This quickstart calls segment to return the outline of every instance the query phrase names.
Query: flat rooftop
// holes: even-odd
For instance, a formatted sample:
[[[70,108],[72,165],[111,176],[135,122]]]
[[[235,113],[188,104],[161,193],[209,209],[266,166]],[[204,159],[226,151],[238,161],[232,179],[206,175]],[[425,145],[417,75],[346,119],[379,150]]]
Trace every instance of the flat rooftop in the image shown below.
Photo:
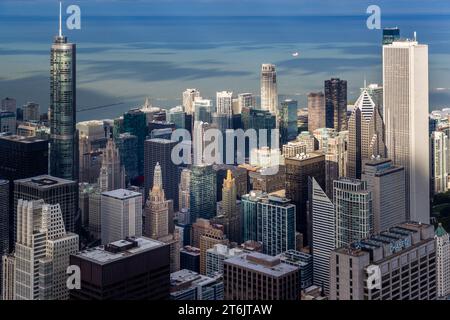
[[[105,192],[102,192],[101,196],[105,196],[122,200],[133,198],[140,196],[142,196],[142,194],[137,192],[125,189],[118,189],[116,190],[109,191]]]
[[[43,139],[35,137],[28,137],[17,135],[0,135],[0,139],[5,140],[22,143],[27,144],[35,143],[37,142],[41,142],[48,141]]]
[[[213,278],[198,274],[198,273],[187,269],[183,269],[170,274],[170,281],[172,290],[177,291],[185,290],[190,288],[193,286],[202,286],[210,283],[216,280]]]
[[[279,277],[289,273],[298,271],[298,268],[288,264],[281,262],[279,258],[257,252],[254,252],[249,254],[245,254],[230,258],[224,261],[227,263],[257,272],[265,274],[274,277]]]
[[[137,238],[132,239],[137,242],[137,246],[116,253],[107,251],[105,246],[100,246],[93,248],[87,249],[79,252],[74,255],[95,263],[103,265],[109,263],[135,255],[167,245],[162,242],[148,238],[142,237]],[[132,245],[132,242],[127,240],[119,240],[109,244],[119,249],[128,246]]]
[[[69,184],[74,184],[77,182],[70,180],[68,180],[48,175],[41,175],[39,176],[16,180],[13,182],[16,184],[26,185],[32,187],[43,189],[50,189],[56,186],[59,186]]]

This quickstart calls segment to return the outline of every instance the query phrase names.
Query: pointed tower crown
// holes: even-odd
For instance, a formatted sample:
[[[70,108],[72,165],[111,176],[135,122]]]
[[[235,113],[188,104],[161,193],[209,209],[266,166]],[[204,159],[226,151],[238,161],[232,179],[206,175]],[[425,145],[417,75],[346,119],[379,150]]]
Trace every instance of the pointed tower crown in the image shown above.
[[[160,189],[162,189],[162,173],[161,168],[159,164],[159,162],[158,161],[155,167],[154,172],[153,188],[157,187]]]

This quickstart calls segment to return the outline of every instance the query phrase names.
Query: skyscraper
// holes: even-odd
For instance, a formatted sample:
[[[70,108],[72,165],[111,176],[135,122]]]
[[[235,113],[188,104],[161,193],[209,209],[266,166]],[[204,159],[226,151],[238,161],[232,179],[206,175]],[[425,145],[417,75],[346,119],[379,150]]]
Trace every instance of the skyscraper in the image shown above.
[[[434,239],[433,226],[421,223],[403,223],[380,233],[359,241],[353,242],[348,246],[335,249],[330,256],[330,276],[331,282],[329,299],[334,300],[435,300],[437,295],[436,284],[436,245]]]
[[[447,178],[448,180],[448,163],[449,157],[448,140],[448,136],[442,131],[433,131],[430,138],[431,142],[431,170],[432,192],[437,193],[445,193],[448,189]]]
[[[233,92],[227,91],[216,92],[216,112],[219,114],[226,115],[231,119],[233,112],[232,108]]]
[[[206,275],[207,270],[206,267],[207,254],[207,250],[213,248],[215,245],[220,244],[228,245],[229,241],[224,233],[224,229],[222,225],[212,224],[208,223],[202,231],[199,237],[200,259],[200,274]]]
[[[335,232],[336,248],[345,247],[356,241],[363,239],[369,236],[373,231],[372,193],[367,188],[367,183],[363,181],[345,178],[341,178],[334,182],[334,199],[336,234]]]
[[[429,223],[429,168],[428,99],[428,46],[420,44],[416,41],[407,40],[395,42],[389,45],[383,46],[383,78],[384,94],[383,99],[387,154],[394,164],[405,167],[406,195],[406,207],[409,220]]]
[[[405,182],[404,177],[405,173],[403,167],[393,165],[391,160],[387,159],[373,159],[366,162],[362,174],[362,180],[367,182],[367,188],[372,194],[372,201],[374,224],[374,232],[377,233],[404,222],[407,221],[405,205]]]
[[[161,300],[169,298],[170,284],[169,251],[169,246],[159,241],[142,237],[128,238],[79,252],[70,256],[70,264],[79,266],[81,271],[81,290],[72,290],[70,294],[71,300]]]
[[[169,219],[169,205],[167,199],[166,201],[164,190],[162,186],[162,174],[160,166],[158,162],[155,166],[153,180],[154,178],[153,186],[150,192],[145,209],[145,222],[144,235],[154,239],[167,235],[169,232],[168,228],[169,224],[168,217]]]
[[[115,139],[117,147],[119,150],[120,160],[125,170],[126,179],[127,183],[134,179],[134,178],[138,177],[138,141],[137,137],[128,133],[122,133],[124,134],[119,134],[117,138]]]
[[[256,107],[256,100],[253,94],[251,93],[242,93],[238,94],[238,109],[233,113],[238,114],[240,114],[243,108],[246,107]]]
[[[280,258],[255,252],[248,254],[244,254],[225,260],[224,265],[224,277],[225,299],[228,300],[297,300],[300,286],[299,271],[297,267],[288,264],[280,261]]]
[[[348,132],[349,130],[347,173],[348,177],[356,179],[361,178],[362,164],[364,160],[367,160],[374,156],[386,157],[384,138],[384,127],[382,118],[376,105],[367,89],[363,88],[360,96],[355,103],[354,109],[348,121]]]
[[[118,241],[127,237],[138,237],[142,236],[142,195],[139,193],[123,189],[119,189],[101,193],[101,236],[102,244],[107,244],[111,242]]]
[[[268,111],[276,115],[278,112],[278,102],[277,81],[277,77],[275,67],[275,65],[271,64],[262,64],[261,71],[261,109]]]
[[[79,245],[78,235],[66,232],[60,206],[45,204],[43,200],[27,201],[19,199],[17,210],[17,241],[15,245],[15,282],[15,300],[64,300],[69,298],[69,292],[66,282],[66,270],[69,265],[70,254],[76,253]]]
[[[313,258],[313,280],[315,285],[324,287],[325,292],[328,293],[330,280],[329,277],[329,267],[330,263],[329,258],[331,251],[335,249],[335,237],[336,231],[334,207],[333,203],[325,193],[323,189],[314,178],[309,178],[309,188],[310,196],[309,209],[311,213],[312,235],[311,251]]]
[[[326,128],[334,128],[337,132],[347,130],[347,81],[337,78],[333,78],[330,80],[326,80],[324,87],[326,118]]]
[[[297,124],[297,117],[298,103],[296,100],[288,99],[281,102],[279,122],[280,124],[281,143],[283,144],[289,141],[292,141],[296,139],[298,133]]]
[[[33,102],[29,102],[22,107],[23,113],[23,121],[39,121],[40,117],[39,108],[39,104]]]
[[[17,231],[17,211],[16,211],[19,199],[28,200],[38,200],[43,199],[47,203],[53,205],[59,204],[64,222],[65,229],[69,232],[75,232],[77,229],[77,224],[79,223],[78,200],[78,184],[74,181],[67,180],[46,175],[42,175],[30,178],[17,180],[14,181],[14,218],[13,222],[14,228],[13,230]]]
[[[221,205],[223,217],[223,222],[225,233],[230,240],[237,243],[241,243],[241,221],[237,204],[237,189],[234,177],[233,178],[231,170],[227,170],[227,176],[223,183],[222,194],[222,198]]]
[[[118,189],[121,189],[125,187],[125,172],[124,168],[121,163],[119,154],[119,150],[117,149],[113,139],[108,139],[107,145],[103,152],[102,161],[102,165],[100,169],[100,174],[98,182],[99,187],[102,192],[106,191],[110,191]]]
[[[197,218],[202,218],[209,219],[216,216],[216,175],[211,165],[196,165],[191,167],[190,194],[190,218],[191,223],[195,222]]]
[[[304,238],[304,242],[308,244],[310,233],[310,223],[307,212],[308,188],[308,177],[314,177],[319,184],[325,189],[325,157],[323,153],[319,152],[312,152],[307,154],[285,159],[286,185],[286,197],[292,200],[292,203],[296,205],[297,214],[296,225],[297,223],[296,230],[302,233]]]
[[[182,97],[183,101],[183,106],[187,114],[190,115],[194,113],[195,111],[193,103],[194,103],[195,98],[200,97],[200,93],[199,90],[195,89],[186,89],[183,93]]]
[[[400,38],[400,29],[397,27],[393,27],[395,28],[385,28],[383,29],[383,33],[382,44],[385,45],[391,44],[395,41],[398,41]]]
[[[449,235],[442,226],[440,222],[435,230],[436,252],[436,268],[437,290],[437,296],[441,298],[447,298],[450,293],[450,244]]]
[[[146,140],[144,145],[145,151],[144,173],[145,173],[144,178],[146,197],[153,186],[155,167],[158,162],[163,173],[162,176],[162,186],[165,191],[166,198],[173,201],[175,210],[178,210],[178,193],[179,169],[172,160],[172,150],[178,143],[177,141],[173,141],[166,139],[155,138]]]
[[[123,133],[127,132],[137,137],[138,163],[138,172],[139,176],[144,175],[144,142],[146,139],[148,132],[147,120],[147,116],[144,112],[139,109],[133,109],[126,112],[123,117],[123,131],[119,132]]]
[[[0,111],[4,111],[9,112],[16,113],[17,103],[16,99],[9,97],[7,97],[1,100]]]
[[[308,97],[308,130],[311,134],[317,129],[326,127],[325,95],[321,92],[317,93],[309,93],[307,99]]]
[[[194,113],[195,113],[194,118],[194,123],[197,122],[203,122],[212,123],[213,104],[212,101],[208,99],[204,99],[200,97],[196,97],[193,103]]]
[[[59,34],[55,38],[51,50],[50,94],[50,107],[49,111],[50,129],[50,174],[56,177],[75,181],[78,180],[78,141],[76,129],[76,45],[68,42],[66,37],[62,35],[62,14],[60,5],[60,17]]]
[[[0,256],[9,253],[9,225],[10,227],[9,218],[10,197],[9,186],[9,181],[0,179]],[[0,277],[1,275],[1,265],[0,267]],[[1,285],[0,288],[1,291]]]

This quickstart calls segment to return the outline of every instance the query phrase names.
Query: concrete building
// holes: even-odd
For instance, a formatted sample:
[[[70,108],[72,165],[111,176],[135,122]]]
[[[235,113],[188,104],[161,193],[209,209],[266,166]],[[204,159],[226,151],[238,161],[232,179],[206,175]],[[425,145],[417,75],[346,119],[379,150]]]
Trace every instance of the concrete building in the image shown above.
[[[118,241],[127,237],[138,237],[142,236],[142,195],[143,194],[123,189],[115,190],[101,193],[101,236],[102,244],[107,244],[111,242]]]
[[[428,114],[429,110],[428,57],[428,46],[412,40],[396,41],[383,47],[383,82],[384,90],[383,99],[387,154],[394,164],[405,167],[406,203],[406,209],[409,220],[429,223],[430,212],[429,207],[429,178],[430,174],[429,153]]]
[[[15,280],[15,258],[13,254],[9,255],[3,255],[2,258],[2,293],[1,300],[15,300],[15,284],[14,286]]]
[[[79,252],[70,256],[70,264],[79,266],[81,270],[81,290],[71,290],[71,300],[161,300],[169,298],[170,286],[169,246],[161,242],[143,237],[129,238]]]
[[[59,204],[52,205],[45,204],[43,200],[29,201],[19,199],[17,209],[17,240],[14,253],[15,264],[14,279],[14,300],[64,300],[69,298],[69,292],[66,282],[67,281],[66,270],[69,265],[69,256],[78,251],[79,241],[78,235],[66,232],[62,212]]]
[[[223,300],[224,291],[223,290],[223,281],[221,276],[211,277],[201,275],[191,270],[184,269],[171,274],[170,277],[171,286],[170,291],[170,299],[173,300]]]
[[[102,192],[116,190],[125,188],[125,171],[123,166],[121,163],[119,152],[117,148],[113,139],[108,139],[106,147],[103,151],[102,158],[102,163],[101,165],[98,183],[99,187]]]
[[[261,71],[261,109],[269,111],[273,114],[278,114],[278,102],[277,79],[275,65],[271,64],[262,64]]]
[[[372,194],[372,206],[374,225],[374,232],[377,233],[399,224],[407,220],[405,204],[405,181],[404,177],[405,173],[403,167],[393,165],[390,159],[373,159],[366,162],[363,168],[362,176],[362,180],[367,183],[367,188]]]
[[[447,299],[450,294],[450,244],[449,235],[442,226],[440,222],[436,229],[434,238],[436,242],[436,267],[437,289],[437,294],[438,298]]]
[[[27,102],[26,104],[22,106],[23,116],[23,121],[39,121],[40,119],[40,109],[39,104],[32,102]]]
[[[180,253],[180,268],[181,270],[186,269],[199,273],[200,271],[200,249],[195,247],[189,246],[185,246],[181,248]]]
[[[433,193],[445,193],[448,189],[448,168],[449,164],[447,163],[449,158],[448,141],[448,136],[442,131],[434,131],[431,135],[430,141],[431,153],[431,179],[432,183],[431,185]]]
[[[339,248],[333,251],[330,258],[330,273],[331,283],[329,296],[331,300],[435,300],[437,296],[436,265],[436,246],[434,238],[434,228],[430,225],[411,222],[398,225],[380,233],[353,243],[348,246]]]
[[[303,290],[313,285],[313,259],[312,255],[307,253],[294,250],[288,250],[278,256],[283,263],[289,264],[298,268],[299,270],[300,285],[299,289]]]
[[[196,98],[200,97],[200,93],[199,90],[195,89],[186,89],[183,93],[182,98],[183,102],[183,106],[186,112],[186,113],[190,115],[194,113],[195,110],[193,105],[195,98]]]
[[[367,237],[373,232],[374,228],[372,202],[372,192],[367,187],[367,182],[358,180],[345,178],[341,178],[334,182],[334,199],[336,231],[335,236],[336,242],[335,247],[343,247]]]
[[[206,252],[206,276],[211,277],[223,276],[223,269],[224,261],[227,259],[244,253],[243,249],[235,248],[230,248],[226,245],[222,244],[217,244],[212,248],[208,249]]]
[[[308,130],[311,134],[317,129],[326,127],[326,120],[325,97],[323,92],[319,92],[317,93],[309,93],[307,98],[308,100]]]
[[[254,252],[256,253],[245,254],[225,260],[224,265],[224,280],[225,300],[297,300],[299,297],[299,275],[298,268],[288,264],[281,262],[279,258],[270,256]]]

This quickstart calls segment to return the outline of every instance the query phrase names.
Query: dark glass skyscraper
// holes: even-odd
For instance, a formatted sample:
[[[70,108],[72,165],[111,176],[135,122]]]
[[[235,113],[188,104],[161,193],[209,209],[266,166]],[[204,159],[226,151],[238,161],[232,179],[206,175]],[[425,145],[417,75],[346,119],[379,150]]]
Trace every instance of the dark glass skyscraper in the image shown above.
[[[397,27],[393,28],[384,28],[383,31],[383,35],[382,44],[384,45],[391,44],[395,41],[400,39],[400,29]]]
[[[191,224],[195,222],[197,218],[209,219],[216,216],[216,173],[211,165],[200,165],[192,166],[191,170],[190,193],[190,218]]]
[[[127,132],[137,137],[138,139],[137,148],[138,146],[138,171],[139,175],[144,175],[144,142],[147,136],[148,132],[147,121],[145,113],[138,109],[132,109],[125,113],[123,117],[123,132]]]
[[[347,80],[341,80],[338,78],[333,78],[330,80],[325,80],[325,92],[326,114],[326,128],[334,128],[338,132],[347,130]]]
[[[59,35],[55,37],[51,50],[50,104],[50,175],[69,180],[77,180],[78,174],[78,154],[77,156],[78,145],[76,129],[76,45],[68,42],[66,37],[62,35],[62,31],[61,14],[60,15],[60,22]]]

